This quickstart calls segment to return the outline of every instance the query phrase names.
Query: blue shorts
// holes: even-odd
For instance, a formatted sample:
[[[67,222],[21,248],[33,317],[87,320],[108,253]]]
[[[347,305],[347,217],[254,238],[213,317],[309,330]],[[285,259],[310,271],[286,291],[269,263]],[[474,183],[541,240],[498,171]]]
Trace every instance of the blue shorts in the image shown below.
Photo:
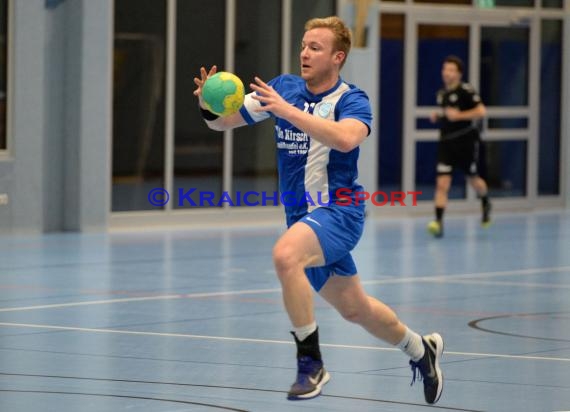
[[[356,266],[350,252],[356,246],[363,232],[364,220],[364,208],[345,206],[329,206],[316,209],[299,219],[288,220],[288,227],[298,221],[309,225],[317,235],[325,260],[325,265],[320,267],[312,267],[304,269],[313,288],[318,292],[332,275],[351,276],[357,274]]]

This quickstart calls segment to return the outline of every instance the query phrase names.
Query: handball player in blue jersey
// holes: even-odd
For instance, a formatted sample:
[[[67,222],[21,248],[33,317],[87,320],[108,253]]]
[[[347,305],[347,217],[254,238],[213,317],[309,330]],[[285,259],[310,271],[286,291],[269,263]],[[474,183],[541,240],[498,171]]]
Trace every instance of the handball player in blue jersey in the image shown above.
[[[285,308],[291,321],[297,349],[297,377],[288,393],[288,400],[309,399],[319,395],[330,377],[324,366],[319,346],[318,330],[313,307],[312,287],[346,319],[360,325],[377,338],[398,347],[409,356],[415,380],[417,370],[422,375],[426,402],[435,404],[441,395],[443,379],[439,363],[443,350],[443,340],[438,333],[421,336],[404,325],[390,308],[364,291],[351,252],[361,237],[364,221],[364,205],[345,197],[363,189],[356,181],[359,146],[370,133],[372,121],[371,108],[366,93],[341,79],[340,71],[346,61],[351,45],[351,33],[343,21],[335,16],[309,20],[306,24],[300,52],[301,76],[281,75],[268,82],[256,77],[240,111],[221,118],[206,110],[201,98],[201,90],[206,79],[216,73],[215,65],[208,71],[201,69],[200,77],[194,79],[197,87],[194,93],[199,99],[201,113],[210,129],[221,131],[252,124],[271,118],[275,123],[275,138],[278,155],[279,186],[281,193],[294,194],[294,199],[307,199],[284,204],[288,230],[277,240],[273,250],[274,265],[281,284]],[[337,189],[344,189],[342,199],[336,197]]]

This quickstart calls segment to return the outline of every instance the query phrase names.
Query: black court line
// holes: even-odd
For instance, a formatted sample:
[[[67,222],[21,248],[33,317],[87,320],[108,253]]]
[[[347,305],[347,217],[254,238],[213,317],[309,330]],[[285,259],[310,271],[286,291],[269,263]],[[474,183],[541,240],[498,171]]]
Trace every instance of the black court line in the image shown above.
[[[169,362],[174,363],[225,366],[266,369],[276,369],[286,371],[295,371],[296,367],[286,367],[261,365],[242,363],[220,362],[202,361],[134,356],[71,352],[16,348],[10,347],[0,347],[1,350],[51,354],[103,358],[109,358],[125,360],[160,362]],[[409,379],[408,375],[401,375],[390,373],[381,373],[385,372],[409,370],[409,366],[401,366],[393,367],[351,372],[328,369],[328,371],[335,374],[350,375],[362,375],[390,377],[404,379]],[[462,382],[479,383],[500,384],[518,386],[540,387],[558,389],[569,389],[570,386],[517,383],[511,382],[469,379],[447,378],[446,382]],[[490,356],[473,359],[464,359],[442,362],[441,365],[450,365],[462,363],[476,362],[497,359],[494,357]],[[521,355],[531,355],[543,353],[547,353],[570,349],[570,347],[552,349],[522,353]],[[15,376],[31,376],[22,374],[12,374]],[[0,376],[9,374],[0,372]]]
[[[84,380],[102,382],[129,383],[157,385],[162,385],[188,387],[197,387],[213,389],[223,389],[249,391],[269,393],[273,393],[286,394],[286,391],[270,389],[254,388],[216,385],[196,384],[171,382],[155,381],[131,380],[127,379],[97,378],[66,376],[50,375],[10,373],[0,372],[0,376],[25,377],[59,379]],[[463,412],[484,412],[479,410],[423,404],[409,402],[393,401],[382,399],[324,394],[320,397],[348,400],[352,400],[381,403],[390,404],[411,406]],[[148,399],[141,397],[134,397],[141,399]],[[147,398],[153,400],[161,400],[159,399]],[[173,401],[176,402],[185,402],[183,401]],[[228,409],[231,410],[238,410],[236,409]]]
[[[554,385],[550,385],[531,383],[526,383],[510,382],[494,380],[474,379],[446,378],[445,382],[477,383],[482,383],[486,384],[511,386],[536,388],[537,387],[553,389],[570,389],[570,386]],[[371,373],[365,373],[365,375],[390,377],[405,378],[405,376],[393,374]],[[464,363],[474,361],[472,360],[460,360],[458,361],[448,362],[445,364],[453,364]],[[487,360],[491,358],[489,358],[482,358]]]
[[[487,317],[474,320],[469,322],[468,326],[474,329],[489,333],[506,336],[539,340],[555,342],[570,342],[570,339],[553,338],[512,333],[504,331],[481,327],[480,323],[490,320],[514,318],[520,318],[538,316],[568,314],[570,312],[566,311],[560,312],[553,312],[531,313],[520,313]]]
[[[9,393],[43,394],[62,395],[67,395],[84,396],[95,397],[114,398],[129,399],[164,402],[200,406],[216,409],[239,412],[251,412],[248,410],[235,408],[218,405],[196,402],[171,399],[158,398],[138,396],[121,395],[97,393],[73,392],[38,390],[16,390],[0,389],[0,392]]]

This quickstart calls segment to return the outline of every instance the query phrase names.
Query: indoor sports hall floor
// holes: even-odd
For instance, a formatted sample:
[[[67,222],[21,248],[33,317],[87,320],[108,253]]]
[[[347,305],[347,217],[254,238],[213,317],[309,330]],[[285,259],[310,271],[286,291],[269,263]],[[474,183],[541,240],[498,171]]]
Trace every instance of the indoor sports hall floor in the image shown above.
[[[387,219],[367,222],[365,233],[354,254],[368,292],[391,305],[405,322],[420,332],[440,331],[447,343],[442,365],[446,380],[442,398],[434,408],[424,404],[421,381],[410,387],[411,373],[404,355],[345,321],[319,298],[316,304],[323,354],[332,378],[321,397],[305,402],[288,402],[284,396],[295,375],[294,348],[271,260],[271,245],[282,230],[281,226],[98,234],[58,234],[0,237],[0,411],[265,411],[425,411],[570,411],[570,212],[552,212],[495,215],[495,225],[487,230],[479,229],[477,216],[449,216],[444,240],[434,240],[425,233],[426,219]]]

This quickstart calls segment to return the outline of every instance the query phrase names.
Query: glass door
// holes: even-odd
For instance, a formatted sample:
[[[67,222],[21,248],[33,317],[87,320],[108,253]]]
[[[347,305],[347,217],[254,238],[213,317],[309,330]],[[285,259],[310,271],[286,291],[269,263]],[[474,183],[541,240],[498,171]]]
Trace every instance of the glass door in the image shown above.
[[[441,74],[442,62],[447,55],[456,55],[465,61],[463,80],[475,87],[487,108],[487,116],[482,125],[483,144],[480,155],[480,174],[487,180],[492,198],[506,198],[510,202],[527,202],[536,198],[538,111],[538,85],[539,68],[537,55],[539,46],[536,27],[538,20],[526,19],[513,20],[506,14],[493,16],[464,11],[456,10],[445,14],[427,11],[408,15],[409,20],[406,26],[406,44],[404,86],[403,153],[403,190],[414,190],[423,192],[419,199],[432,201],[435,187],[438,130],[429,120],[430,113],[437,108],[435,93],[442,87]],[[475,193],[467,188],[464,175],[454,176],[450,199],[457,202],[474,199]]]

